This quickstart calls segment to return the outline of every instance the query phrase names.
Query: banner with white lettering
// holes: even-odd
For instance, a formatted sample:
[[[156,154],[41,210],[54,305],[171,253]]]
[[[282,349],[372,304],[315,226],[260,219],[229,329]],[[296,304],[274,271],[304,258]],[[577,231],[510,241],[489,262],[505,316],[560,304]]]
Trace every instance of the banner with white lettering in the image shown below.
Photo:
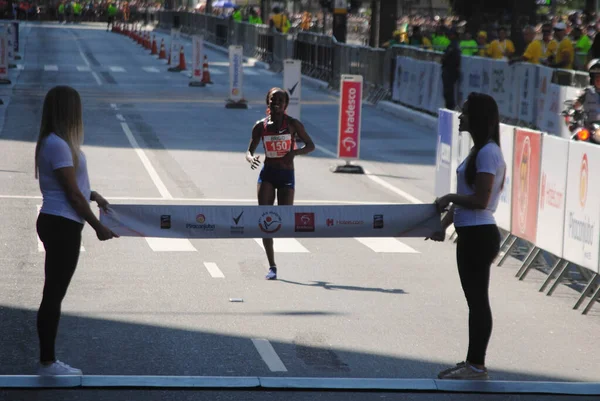
[[[427,96],[429,81],[429,76],[428,76],[431,72],[431,63],[426,61],[422,61],[419,63],[419,67],[417,71],[417,97],[415,101],[415,106],[421,109],[427,109],[429,100]]]
[[[599,272],[599,257],[600,247],[599,243],[600,211],[600,180],[594,178],[596,173],[600,170],[600,146],[583,142],[570,141],[569,146],[566,197],[564,228],[563,258],[571,262],[590,269],[595,272]]]
[[[229,72],[230,84],[229,99],[236,102],[243,100],[243,46],[231,45],[229,48]]]
[[[511,105],[510,103],[512,98],[511,94],[513,89],[512,84],[512,69],[505,60],[490,60],[490,94],[496,101],[498,105],[500,114],[502,116],[512,118],[511,111]]]
[[[99,220],[121,237],[203,238],[303,238],[394,237],[413,237],[422,238],[441,230],[440,215],[433,204],[367,205],[276,206],[260,206],[250,205],[228,206],[168,205],[132,205],[112,204],[108,213],[101,211]]]
[[[179,29],[171,28],[171,40],[169,65],[175,67],[179,66],[180,60],[179,61],[180,55],[180,48],[181,36],[180,38],[181,33]]]
[[[419,69],[423,61],[417,60],[413,60],[412,65],[410,69],[410,77],[408,94],[407,103],[415,106],[419,95],[418,80]]]
[[[469,92],[469,77],[472,66],[471,62],[470,57],[465,56],[461,56],[461,62],[459,80],[457,86],[456,99],[458,105],[462,105],[468,96]]]
[[[555,136],[544,135],[542,142],[542,155],[540,175],[536,246],[562,258],[563,250],[563,240],[566,194],[569,141]]]
[[[283,85],[289,96],[289,102],[287,110],[287,114],[293,118],[300,119],[301,109],[301,90],[302,82],[301,68],[302,64],[301,60],[296,60],[288,59],[284,61]]]
[[[203,75],[203,35],[192,35],[192,69],[191,82],[201,82]]]
[[[543,130],[544,118],[546,111],[546,103],[550,101],[550,96],[549,92],[553,73],[553,69],[545,66],[537,66],[538,71],[537,98],[537,109],[535,125]]]
[[[494,215],[498,226],[504,230],[511,232],[512,214],[512,182],[513,160],[515,127],[504,124],[500,124],[500,145],[506,165],[506,170],[504,184],[496,211]]]
[[[441,65],[438,63],[432,63],[432,73],[430,77],[430,84],[429,91],[430,101],[428,110],[436,114],[439,109],[444,107],[443,88],[441,74]]]
[[[480,60],[481,64],[482,73],[481,92],[486,94],[491,95],[490,84],[491,80],[490,78],[491,68],[491,64],[492,60],[488,58],[477,58]]]
[[[359,75],[342,75],[340,86],[340,106],[338,128],[338,139],[337,154],[338,158],[346,160],[360,159],[361,122],[362,116],[362,101],[363,77]]]

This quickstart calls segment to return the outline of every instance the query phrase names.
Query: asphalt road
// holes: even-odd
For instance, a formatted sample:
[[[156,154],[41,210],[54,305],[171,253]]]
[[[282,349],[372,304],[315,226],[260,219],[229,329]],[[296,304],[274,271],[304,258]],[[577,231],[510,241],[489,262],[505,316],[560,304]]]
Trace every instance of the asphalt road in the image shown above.
[[[87,226],[79,266],[65,300],[57,347],[58,358],[83,370],[85,375],[133,375],[319,377],[432,379],[441,370],[464,359],[467,345],[467,308],[457,276],[453,244],[389,238],[367,243],[351,238],[276,241],[279,281],[264,281],[268,263],[260,244],[251,239],[169,241],[123,238],[101,243]],[[224,108],[229,86],[227,56],[207,48],[214,84],[204,88],[189,87],[187,74],[168,72],[165,64],[126,37],[106,31],[99,25],[22,24],[20,65],[11,72],[12,85],[1,87],[0,182],[0,276],[0,375],[34,375],[38,351],[35,321],[43,284],[43,254],[40,250],[34,226],[41,197],[33,169],[33,155],[45,93],[55,85],[71,85],[79,91],[84,102],[85,143],[92,187],[114,203],[255,204],[257,171],[251,170],[243,158],[254,122],[265,116],[265,93],[273,86],[282,86],[282,77],[250,63],[245,67],[244,90],[250,106],[248,110],[231,110]],[[392,117],[369,105],[364,106],[360,163],[370,174],[360,175],[333,174],[330,167],[343,163],[336,159],[338,99],[332,94],[303,85],[302,121],[317,145],[315,153],[296,159],[296,203],[404,203],[433,201],[436,134],[427,128]],[[562,285],[551,298],[537,291],[546,276],[534,270],[523,283],[514,279],[518,264],[513,258],[492,272],[491,295],[495,327],[488,354],[491,379],[519,381],[600,381],[598,334],[600,327],[600,308],[592,309],[586,317],[570,309],[579,294]],[[119,390],[0,390],[0,398],[17,399],[209,399],[214,400],[395,399],[411,400],[510,399],[500,395],[291,392],[214,392]],[[565,398],[514,395],[510,400],[552,400]],[[213,277],[204,263],[215,263],[223,277]],[[185,59],[192,60],[188,42]],[[232,303],[229,298],[242,298],[244,302]]]

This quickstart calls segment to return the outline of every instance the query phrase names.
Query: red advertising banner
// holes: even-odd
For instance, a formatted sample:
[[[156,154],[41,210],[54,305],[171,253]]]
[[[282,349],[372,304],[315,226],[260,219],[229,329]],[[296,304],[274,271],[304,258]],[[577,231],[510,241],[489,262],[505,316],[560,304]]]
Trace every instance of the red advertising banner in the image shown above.
[[[533,243],[536,241],[538,206],[541,153],[541,134],[539,133],[518,129],[515,131],[512,188],[512,234]]]
[[[362,98],[362,89],[363,81],[362,76],[356,75],[342,75],[340,89],[341,87],[339,124],[338,147],[337,153],[338,158],[348,160],[355,159],[359,159],[361,122]]]

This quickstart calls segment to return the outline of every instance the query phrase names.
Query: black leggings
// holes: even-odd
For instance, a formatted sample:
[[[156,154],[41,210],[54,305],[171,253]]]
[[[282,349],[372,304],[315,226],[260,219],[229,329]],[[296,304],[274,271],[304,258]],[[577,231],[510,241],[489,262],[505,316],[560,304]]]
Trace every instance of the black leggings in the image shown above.
[[[45,260],[45,280],[42,299],[37,316],[37,327],[40,345],[40,362],[55,362],[55,344],[61,311],[61,304],[76,268],[79,257],[83,224],[74,221],[67,218],[41,213],[37,221],[37,232],[41,241],[43,242],[46,253]]]
[[[478,225],[480,226],[456,227],[458,236],[457,245],[457,261],[459,274],[462,286],[469,308],[469,346],[466,360],[474,364],[485,365],[486,352],[492,329],[492,315],[489,300],[489,284],[491,264],[499,252],[500,242],[500,233],[496,225]]]

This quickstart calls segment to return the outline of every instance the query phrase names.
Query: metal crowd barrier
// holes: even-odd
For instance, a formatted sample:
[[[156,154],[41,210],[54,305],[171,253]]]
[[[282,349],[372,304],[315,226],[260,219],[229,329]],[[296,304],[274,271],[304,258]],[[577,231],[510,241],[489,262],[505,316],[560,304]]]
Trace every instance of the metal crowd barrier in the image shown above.
[[[382,100],[390,100],[395,77],[396,63],[396,56],[405,56],[421,60],[440,63],[443,55],[440,51],[427,50],[415,46],[395,45],[387,49],[338,43],[332,36],[303,31],[282,34],[273,31],[266,25],[259,25],[242,22],[236,22],[229,18],[195,13],[172,11],[158,11],[157,19],[161,28],[170,29],[176,16],[183,33],[191,34],[202,33],[208,42],[224,47],[234,44],[243,46],[245,56],[252,57],[270,64],[272,70],[281,72],[285,58],[294,58],[302,61],[302,74],[327,82],[331,88],[338,88],[341,74],[359,74],[363,76],[364,86],[364,98],[368,101],[375,103]],[[588,74],[571,70],[555,70],[551,81],[562,86],[584,87],[589,84]]]

